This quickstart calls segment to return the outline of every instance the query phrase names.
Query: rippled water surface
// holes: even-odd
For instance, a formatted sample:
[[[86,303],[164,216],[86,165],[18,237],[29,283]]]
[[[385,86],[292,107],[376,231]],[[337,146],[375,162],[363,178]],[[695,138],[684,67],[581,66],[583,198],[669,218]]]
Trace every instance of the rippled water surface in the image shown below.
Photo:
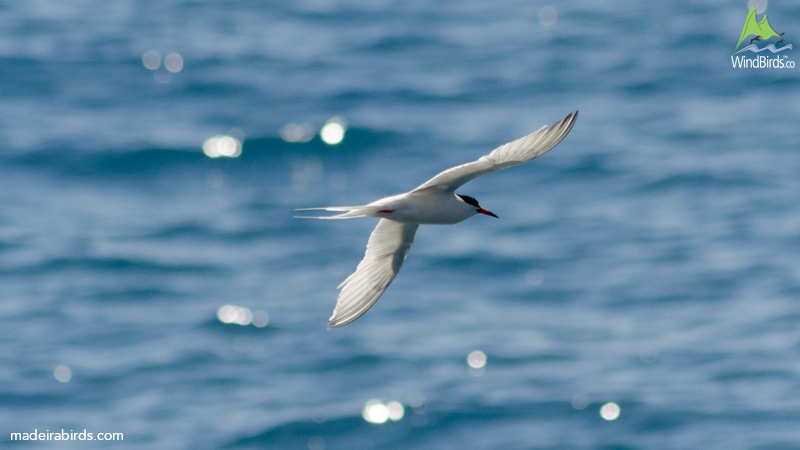
[[[0,2],[0,321],[0,441],[9,444],[13,433],[59,432],[125,439],[117,448],[286,449],[800,448],[800,130],[800,69],[734,69],[730,60],[748,11],[746,2],[409,2],[103,1]],[[476,217],[456,226],[423,226],[401,274],[367,315],[340,330],[325,330],[340,282],[357,266],[375,220],[305,221],[294,218],[294,208],[363,203],[411,189],[446,167],[475,159],[495,146],[557,121],[578,108],[581,117],[562,145],[530,164],[476,180],[461,188],[501,218]],[[800,45],[800,7],[793,2],[773,0],[766,14],[788,44]],[[107,448],[105,442],[13,442],[20,448]],[[800,48],[781,54],[800,60]]]

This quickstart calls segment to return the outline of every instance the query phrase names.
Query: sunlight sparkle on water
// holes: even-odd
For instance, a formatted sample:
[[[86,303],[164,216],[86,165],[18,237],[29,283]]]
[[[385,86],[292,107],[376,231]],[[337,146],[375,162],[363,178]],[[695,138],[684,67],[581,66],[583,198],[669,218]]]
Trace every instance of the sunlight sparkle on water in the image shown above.
[[[72,373],[70,368],[64,365],[60,365],[55,368],[54,373],[54,378],[60,382],[65,383],[71,381]]]
[[[163,84],[169,83],[172,78],[172,74],[183,71],[184,66],[184,59],[180,54],[173,52],[166,55],[163,59],[163,67],[165,71],[158,70],[162,67],[162,58],[160,53],[155,50],[148,50],[142,54],[142,63],[146,69],[153,71],[154,80],[158,83]]]
[[[404,415],[404,407],[400,402],[394,401],[390,401],[385,404],[376,398],[368,401],[362,411],[362,416],[366,422],[377,424],[383,424],[389,420],[398,421],[402,419]]]
[[[184,63],[183,59],[181,55],[176,53],[171,53],[166,55],[164,59],[164,65],[167,71],[174,73],[180,72],[183,69]]]
[[[232,158],[240,156],[242,151],[242,144],[240,140],[228,135],[217,135],[206,139],[202,146],[204,154],[211,158],[226,157],[230,157]]]
[[[577,410],[583,410],[587,408],[589,404],[589,397],[585,394],[577,394],[572,398],[571,402],[571,406]]]
[[[469,368],[469,372],[474,376],[480,376],[483,374],[487,361],[487,357],[484,352],[479,350],[475,350],[467,355],[467,361]]]
[[[601,407],[600,412],[601,417],[607,421],[611,421],[616,420],[619,416],[621,411],[619,405],[613,402],[608,402]]]
[[[281,128],[279,134],[284,141],[294,143],[304,143],[310,141],[314,136],[314,127],[309,123],[288,123]]]
[[[326,144],[333,145],[339,144],[343,140],[347,126],[345,119],[339,116],[331,117],[322,128],[320,132],[320,137]]]
[[[160,53],[154,50],[150,50],[143,53],[142,60],[143,64],[147,69],[152,70],[157,70],[161,65],[161,58]]]
[[[253,312],[252,319],[252,325],[259,328],[262,328],[268,325],[269,321],[269,316],[265,311],[260,310]]]
[[[231,304],[227,304],[220,307],[217,312],[217,317],[219,321],[225,324],[235,324],[243,326],[252,325],[261,328],[265,327],[269,323],[269,318],[266,312],[262,311],[257,311],[253,312],[248,308]]]

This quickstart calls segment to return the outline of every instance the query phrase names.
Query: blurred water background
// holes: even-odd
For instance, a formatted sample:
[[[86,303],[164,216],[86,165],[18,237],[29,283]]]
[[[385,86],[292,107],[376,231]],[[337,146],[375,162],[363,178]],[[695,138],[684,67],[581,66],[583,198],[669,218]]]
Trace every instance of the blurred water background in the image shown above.
[[[211,449],[464,449],[612,448],[745,449],[800,448],[800,69],[734,69],[730,60],[749,8],[745,1],[638,2],[305,0],[295,2],[155,0],[10,1],[0,1],[0,441],[12,448],[107,448],[103,442],[10,442],[12,432],[124,433],[116,448]],[[562,118],[577,108],[581,115],[571,134],[553,151],[528,165],[476,180],[461,188],[501,218],[476,217],[454,227],[423,226],[402,272],[372,311],[342,330],[325,330],[339,284],[358,264],[375,220],[324,222],[293,219],[294,208],[361,203],[409,190],[444,168],[476,158],[497,146]],[[769,23],[790,43],[800,45],[800,4],[776,0],[768,4]],[[800,61],[800,48],[782,54]]]

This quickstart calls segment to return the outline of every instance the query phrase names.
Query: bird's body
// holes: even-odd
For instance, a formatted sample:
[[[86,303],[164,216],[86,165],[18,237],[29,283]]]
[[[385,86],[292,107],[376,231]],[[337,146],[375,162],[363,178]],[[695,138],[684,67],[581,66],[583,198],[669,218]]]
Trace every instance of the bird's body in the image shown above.
[[[369,238],[364,258],[358,265],[355,272],[339,285],[340,292],[335,309],[329,323],[329,328],[335,328],[351,322],[366,312],[380,297],[397,274],[411,247],[419,224],[455,224],[477,214],[498,217],[479,205],[475,198],[454,193],[457,188],[476,177],[529,161],[553,148],[569,133],[577,117],[576,111],[550,128],[544,127],[529,135],[503,145],[477,160],[445,170],[410,192],[383,198],[363,206],[311,208],[303,210],[322,210],[342,213],[332,216],[312,217],[322,219],[345,219],[370,216],[382,218]]]
[[[322,219],[345,219],[370,216],[383,218],[402,223],[429,224],[455,224],[475,215],[476,209],[474,205],[466,202],[463,197],[472,198],[447,192],[424,191],[406,193],[383,198],[362,206],[313,208],[301,209],[306,210],[344,211],[339,215],[323,217],[312,217]]]

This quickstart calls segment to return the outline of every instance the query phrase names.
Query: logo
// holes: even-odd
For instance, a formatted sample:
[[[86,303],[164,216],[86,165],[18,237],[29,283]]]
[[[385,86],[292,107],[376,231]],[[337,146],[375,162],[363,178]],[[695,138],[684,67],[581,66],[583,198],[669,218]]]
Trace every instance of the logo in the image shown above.
[[[731,58],[732,68],[755,69],[795,69],[795,62],[789,58],[788,54],[793,48],[792,44],[786,42],[785,32],[778,32],[772,27],[766,14],[767,0],[750,0],[748,4],[749,10],[738,42]],[[762,15],[761,20],[757,20],[760,13]],[[768,50],[769,54],[760,54]],[[746,42],[746,46],[742,47]]]

